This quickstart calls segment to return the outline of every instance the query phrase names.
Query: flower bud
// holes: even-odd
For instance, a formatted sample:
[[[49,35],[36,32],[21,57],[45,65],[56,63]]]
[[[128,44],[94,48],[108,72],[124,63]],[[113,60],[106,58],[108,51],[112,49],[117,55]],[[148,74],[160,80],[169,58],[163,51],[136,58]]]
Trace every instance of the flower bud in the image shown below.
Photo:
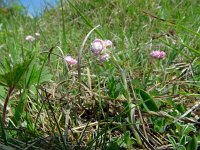
[[[99,58],[101,62],[108,61],[110,57],[110,55],[108,54],[103,54],[105,55],[101,55]]]
[[[30,35],[29,35],[27,36],[26,36],[25,40],[32,42],[36,39],[32,36]]]
[[[70,56],[67,56],[63,59],[70,65],[75,65],[79,62],[78,61]]]
[[[104,43],[105,48],[110,47],[112,47],[113,44],[111,40],[105,40],[103,41]]]
[[[154,58],[159,59],[161,59],[165,58],[166,54],[164,51],[160,51],[159,50],[155,51],[153,51],[149,54]]]
[[[95,39],[91,44],[90,47],[90,49],[96,57],[98,55],[103,51],[104,48],[104,44],[103,41],[99,39]]]

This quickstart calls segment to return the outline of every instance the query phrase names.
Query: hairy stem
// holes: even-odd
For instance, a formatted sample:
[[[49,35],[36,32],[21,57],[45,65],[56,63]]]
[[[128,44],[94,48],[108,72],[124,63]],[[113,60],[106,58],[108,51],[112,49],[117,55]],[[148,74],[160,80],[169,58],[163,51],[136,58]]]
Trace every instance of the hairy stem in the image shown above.
[[[6,110],[10,96],[12,92],[14,89],[14,87],[10,87],[9,89],[4,103],[2,117],[2,125],[4,126],[5,125],[6,111]]]

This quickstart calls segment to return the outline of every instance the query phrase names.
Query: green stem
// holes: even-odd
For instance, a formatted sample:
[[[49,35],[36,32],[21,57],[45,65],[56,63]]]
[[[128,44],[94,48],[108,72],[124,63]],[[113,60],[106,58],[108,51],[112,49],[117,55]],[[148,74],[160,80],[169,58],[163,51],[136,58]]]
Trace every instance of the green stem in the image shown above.
[[[61,9],[62,13],[62,23],[63,35],[63,39],[62,44],[63,48],[66,48],[67,44],[66,41],[65,28],[64,14],[63,4],[63,0],[61,0],[61,5],[62,11]]]

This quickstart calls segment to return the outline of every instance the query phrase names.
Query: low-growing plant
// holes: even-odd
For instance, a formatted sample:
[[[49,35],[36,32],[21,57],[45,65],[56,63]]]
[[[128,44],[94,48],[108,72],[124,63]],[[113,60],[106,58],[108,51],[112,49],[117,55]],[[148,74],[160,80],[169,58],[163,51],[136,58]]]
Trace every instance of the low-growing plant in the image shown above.
[[[87,0],[67,1],[61,0],[55,8],[46,9],[41,16],[31,18],[22,11],[2,18],[0,25],[0,49],[2,53],[0,60],[0,103],[1,117],[0,144],[5,146],[19,149],[103,149],[107,150],[118,149],[181,149],[193,150],[198,149],[200,140],[199,127],[199,50],[199,30],[198,1],[160,1],[150,2],[142,0],[133,2],[128,0],[121,1],[117,0],[105,1]],[[20,9],[14,5],[12,9]]]

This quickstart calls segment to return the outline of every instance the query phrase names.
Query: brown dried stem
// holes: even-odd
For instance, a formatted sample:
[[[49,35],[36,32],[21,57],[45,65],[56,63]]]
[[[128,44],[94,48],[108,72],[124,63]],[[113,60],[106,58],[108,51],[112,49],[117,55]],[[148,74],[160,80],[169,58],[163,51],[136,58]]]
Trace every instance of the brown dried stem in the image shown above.
[[[4,126],[5,125],[6,111],[9,99],[13,90],[14,90],[14,87],[10,87],[9,89],[4,103],[2,117],[2,125]]]

